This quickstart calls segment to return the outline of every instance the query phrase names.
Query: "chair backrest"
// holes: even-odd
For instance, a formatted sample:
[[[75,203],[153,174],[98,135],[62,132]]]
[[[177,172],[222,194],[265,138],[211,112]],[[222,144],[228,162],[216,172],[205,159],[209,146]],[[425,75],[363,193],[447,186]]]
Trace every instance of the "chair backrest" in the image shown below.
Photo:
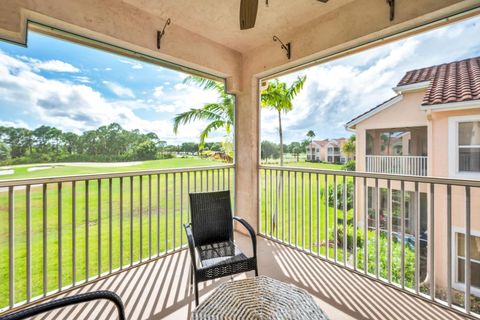
[[[190,203],[191,213],[192,231],[196,247],[197,246],[221,242],[226,241],[233,240],[233,225],[230,198],[230,191],[221,191],[217,192],[197,193],[190,193]]]
[[[29,319],[34,316],[57,309],[91,301],[103,299],[109,300],[114,303],[118,311],[118,320],[126,320],[125,309],[124,305],[120,297],[115,292],[103,290],[103,291],[88,292],[74,295],[50,301],[27,308],[4,316],[0,316],[0,320],[18,320]]]

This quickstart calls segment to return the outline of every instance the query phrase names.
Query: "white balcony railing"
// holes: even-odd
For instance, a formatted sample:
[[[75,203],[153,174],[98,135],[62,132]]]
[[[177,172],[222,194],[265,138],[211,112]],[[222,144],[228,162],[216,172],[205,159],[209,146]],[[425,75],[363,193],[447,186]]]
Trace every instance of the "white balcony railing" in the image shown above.
[[[388,156],[370,155],[366,155],[366,171],[373,173],[398,174],[400,175],[423,176],[427,176],[427,163],[428,157],[424,156]]]
[[[187,247],[182,224],[189,220],[188,193],[231,189],[233,196],[234,176],[234,164],[208,167],[165,169],[145,171],[0,181],[0,292],[0,312],[15,309],[115,273]]]
[[[332,263],[402,291],[480,319],[480,296],[476,290],[474,271],[478,264],[474,259],[475,250],[473,241],[474,231],[472,227],[480,223],[478,215],[473,214],[480,209],[478,201],[473,200],[480,198],[480,181],[386,174],[285,167],[261,166],[259,186],[260,196],[258,229],[260,235]],[[464,248],[459,255],[456,248]]]

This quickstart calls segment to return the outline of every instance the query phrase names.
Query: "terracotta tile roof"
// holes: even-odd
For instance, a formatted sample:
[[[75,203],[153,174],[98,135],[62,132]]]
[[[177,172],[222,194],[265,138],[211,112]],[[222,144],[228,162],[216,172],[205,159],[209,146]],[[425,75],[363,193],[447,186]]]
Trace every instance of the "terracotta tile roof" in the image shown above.
[[[321,147],[325,147],[327,145],[331,143],[332,144],[338,145],[343,143],[343,142],[347,139],[342,137],[342,138],[333,139],[315,140],[312,141],[312,145],[314,144]],[[311,146],[310,144],[309,146]]]
[[[476,57],[468,59],[410,71],[406,73],[397,86],[401,86],[413,84],[430,80],[430,84],[424,97],[422,105],[433,105],[476,100],[480,100],[480,57]]]
[[[311,141],[314,143],[322,147],[324,147],[327,143],[328,145],[328,139],[323,139],[325,140],[317,140]]]

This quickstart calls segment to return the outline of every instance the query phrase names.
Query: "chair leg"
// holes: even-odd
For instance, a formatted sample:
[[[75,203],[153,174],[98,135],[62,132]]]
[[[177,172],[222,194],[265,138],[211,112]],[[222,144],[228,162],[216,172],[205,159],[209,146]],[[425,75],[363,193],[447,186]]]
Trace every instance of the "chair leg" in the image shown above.
[[[255,266],[255,276],[258,276],[258,266]]]
[[[194,267],[190,266],[190,286],[194,285],[193,284],[193,280],[194,274],[193,268]]]
[[[199,303],[198,290],[198,283],[199,282],[195,281],[195,299],[196,305],[197,307]]]

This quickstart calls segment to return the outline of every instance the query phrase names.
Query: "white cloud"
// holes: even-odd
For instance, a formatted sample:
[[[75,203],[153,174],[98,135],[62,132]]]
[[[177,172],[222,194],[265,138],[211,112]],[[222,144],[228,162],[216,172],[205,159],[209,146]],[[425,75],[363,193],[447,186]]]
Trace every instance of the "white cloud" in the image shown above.
[[[72,65],[59,60],[48,60],[50,61],[45,61],[35,65],[38,69],[56,72],[76,73],[81,71],[80,70]]]
[[[134,61],[127,60],[121,59],[122,60],[118,60],[122,63],[130,65],[132,69],[134,69],[138,70],[143,69],[143,65],[138,62]]]
[[[139,99],[135,100],[130,99],[124,100],[109,101],[102,94],[86,84],[49,79],[36,73],[32,66],[24,60],[14,58],[0,51],[0,114],[9,114],[9,109],[12,105],[31,122],[33,127],[42,124],[54,126],[66,131],[81,132],[114,122],[129,130],[139,129],[143,132],[154,132],[170,143],[179,143],[185,141],[198,141],[199,133],[205,126],[205,122],[196,122],[180,129],[177,136],[173,135],[172,113],[162,114],[164,112],[179,112],[194,107],[200,107],[204,103],[215,99],[215,93],[207,92],[195,87],[185,86],[179,91],[173,91],[160,98],[164,101]],[[16,121],[9,121],[1,120],[0,125],[4,125],[20,127],[29,127],[23,120]],[[141,109],[151,112],[146,116],[141,116],[135,112]],[[209,138],[219,140],[224,133],[220,132]],[[120,90],[121,95],[131,98],[129,92]],[[113,88],[118,89],[111,83],[107,83]]]
[[[29,125],[25,122],[21,120],[9,121],[0,120],[0,126],[7,127],[27,128],[29,128]]]
[[[311,129],[315,131],[318,139],[323,138],[331,138],[351,135],[344,128],[344,124],[356,116],[372,108],[395,95],[392,89],[407,71],[480,55],[480,43],[472,40],[478,37],[480,33],[480,17],[460,24],[455,24],[410,38],[365,51],[281,77],[280,80],[289,83],[293,81],[300,75],[307,75],[307,80],[304,88],[293,102],[294,107],[292,111],[282,117],[284,132],[284,137],[287,142],[304,140],[307,131]],[[263,109],[262,114],[262,138],[278,142],[278,121],[276,112]]]
[[[176,91],[180,91],[185,89],[189,87],[187,84],[183,83],[179,83],[174,85],[174,88]]]
[[[84,76],[76,76],[72,78],[79,82],[84,83],[89,83],[93,82],[88,78],[90,77]]]
[[[164,95],[163,86],[159,86],[155,88],[154,87],[154,91],[153,96],[157,98],[158,98]]]
[[[81,71],[74,66],[68,63],[58,60],[48,60],[44,61],[37,59],[32,58],[23,56],[18,57],[25,61],[35,70],[42,70],[54,72],[71,73],[77,73]]]
[[[118,96],[121,97],[125,97],[134,98],[135,96],[133,92],[130,88],[125,87],[117,83],[109,81],[103,81],[103,85],[104,84],[114,93]]]

